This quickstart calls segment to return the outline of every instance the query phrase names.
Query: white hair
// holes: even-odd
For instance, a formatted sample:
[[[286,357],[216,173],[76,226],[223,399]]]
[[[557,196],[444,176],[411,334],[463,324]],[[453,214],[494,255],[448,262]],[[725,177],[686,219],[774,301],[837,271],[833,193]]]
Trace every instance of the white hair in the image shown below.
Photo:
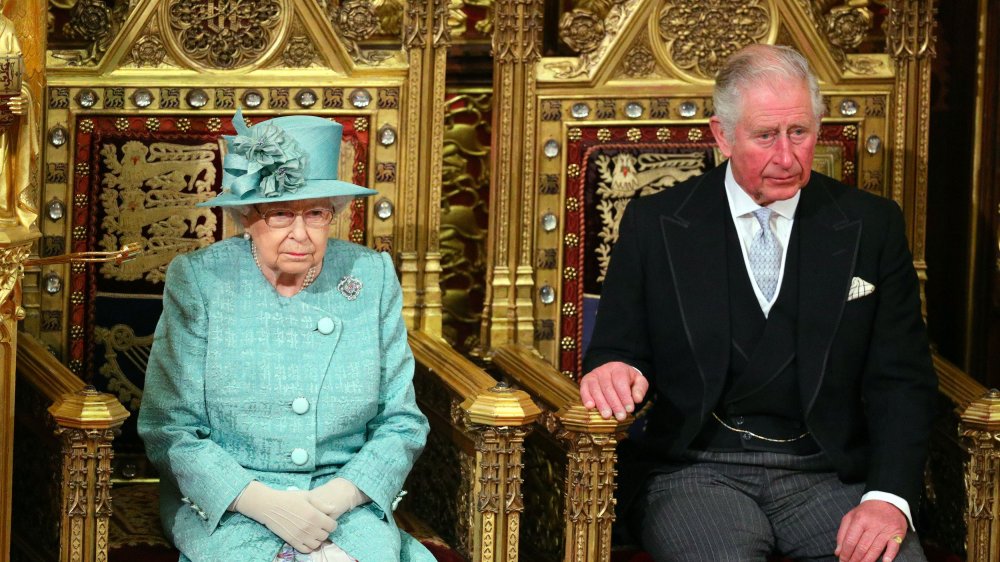
[[[790,47],[759,44],[755,44],[744,48],[730,56],[718,73],[713,94],[714,112],[719,119],[727,139],[732,142],[732,135],[736,124],[742,116],[742,99],[748,87],[771,84],[776,79],[788,79],[801,81],[807,85],[811,99],[813,112],[818,124],[825,110],[817,79],[813,73],[807,60],[798,52]]]

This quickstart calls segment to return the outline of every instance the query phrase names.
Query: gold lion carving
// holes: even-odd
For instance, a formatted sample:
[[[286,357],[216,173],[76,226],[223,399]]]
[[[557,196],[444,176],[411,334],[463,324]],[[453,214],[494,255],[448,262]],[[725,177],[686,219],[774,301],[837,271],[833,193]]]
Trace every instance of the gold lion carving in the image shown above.
[[[216,161],[218,146],[214,144],[186,145],[156,142],[148,146],[138,141],[129,141],[121,147],[121,157],[115,144],[103,144],[100,154],[108,171],[102,179],[103,187],[100,198],[104,213],[102,224],[103,236],[99,243],[103,250],[114,251],[124,244],[138,244],[143,253],[137,259],[120,263],[110,262],[102,265],[101,272],[107,278],[125,281],[143,279],[156,284],[163,281],[168,263],[174,256],[213,243],[217,217],[210,209],[194,208],[194,204],[211,198],[216,175]],[[195,234],[193,238],[184,234]]]

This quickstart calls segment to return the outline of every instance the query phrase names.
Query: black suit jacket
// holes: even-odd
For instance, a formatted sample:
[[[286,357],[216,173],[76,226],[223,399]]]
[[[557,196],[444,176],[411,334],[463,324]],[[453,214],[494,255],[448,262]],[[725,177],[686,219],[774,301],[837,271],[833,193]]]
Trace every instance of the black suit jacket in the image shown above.
[[[915,514],[918,505],[937,385],[920,310],[919,287],[905,235],[903,218],[898,205],[814,172],[802,191],[793,227],[799,235],[799,292],[796,358],[801,400],[807,427],[845,482],[866,482],[866,489],[893,493],[907,500]],[[718,403],[727,377],[731,341],[725,223],[732,220],[724,189],[724,165],[657,194],[634,200],[625,210],[602,292],[595,328],[584,362],[584,373],[612,360],[636,366],[652,384],[649,396],[656,395],[645,433],[629,441],[622,453],[619,504],[625,510],[650,470],[681,457]],[[855,275],[876,286],[873,293],[848,302],[848,292]]]

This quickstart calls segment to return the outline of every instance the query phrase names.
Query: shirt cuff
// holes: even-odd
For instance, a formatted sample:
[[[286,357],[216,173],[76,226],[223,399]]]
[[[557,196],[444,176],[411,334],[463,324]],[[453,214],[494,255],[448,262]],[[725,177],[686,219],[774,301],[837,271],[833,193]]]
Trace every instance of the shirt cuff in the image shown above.
[[[908,502],[899,496],[890,493],[877,491],[869,491],[862,496],[860,502],[872,500],[879,500],[889,503],[899,509],[904,515],[908,521],[910,530],[915,532],[912,516]]]

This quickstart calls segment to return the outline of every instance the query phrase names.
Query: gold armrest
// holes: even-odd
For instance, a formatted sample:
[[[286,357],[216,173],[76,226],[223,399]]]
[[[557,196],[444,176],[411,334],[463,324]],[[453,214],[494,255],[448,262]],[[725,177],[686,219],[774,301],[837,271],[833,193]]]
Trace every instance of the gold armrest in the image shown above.
[[[47,409],[58,426],[55,434],[61,438],[62,450],[60,528],[60,561],[78,560],[84,562],[107,559],[109,522],[112,512],[111,477],[112,441],[129,413],[112,395],[99,392],[87,385],[49,353],[47,349],[26,333],[18,333],[17,373],[20,379],[35,388],[53,404]]]
[[[957,431],[963,454],[965,492],[964,513],[966,557],[969,562],[986,562],[1000,559],[1000,519],[996,515],[1000,510],[1000,391],[993,389],[989,390],[958,367],[934,352],[932,357],[939,384],[939,390],[954,406],[953,413],[958,422]],[[928,494],[929,498],[940,497],[935,491],[932,477]],[[932,443],[930,474],[934,476],[934,443]],[[951,535],[934,539],[952,539]],[[952,508],[947,504],[935,507]],[[952,442],[946,437],[945,442]]]
[[[562,491],[564,496],[562,551],[563,560],[609,561],[610,557],[612,524],[614,520],[616,461],[615,450],[619,440],[634,420],[632,415],[620,422],[614,419],[605,420],[595,411],[584,408],[580,398],[578,385],[561,374],[532,348],[514,343],[497,347],[492,354],[493,363],[520,387],[528,391],[545,409],[541,425],[566,446],[565,458],[566,468]]]
[[[441,339],[413,329],[408,337],[417,365],[414,383],[419,404],[431,422],[432,431],[423,454],[406,485],[418,501],[408,503],[408,509],[423,519],[434,523],[435,529],[459,552],[475,561],[518,561],[520,545],[520,519],[523,506],[521,487],[523,440],[530,426],[541,413],[527,393],[499,383],[481,368],[462,356]]]
[[[508,389],[487,374],[479,367],[458,353],[443,340],[415,329],[409,333],[408,339],[417,363],[436,373],[448,388],[463,399],[460,407],[468,414],[470,423],[491,426],[525,426],[536,420],[540,414],[540,410],[525,392]]]
[[[502,371],[515,379],[519,387],[526,389],[531,395],[555,415],[565,429],[569,430],[595,434],[613,434],[625,432],[635,419],[631,416],[620,422],[614,419],[603,419],[596,410],[585,409],[580,398],[579,385],[564,376],[550,364],[533,348],[517,344],[508,344],[494,350],[492,356],[493,361]]]
[[[44,394],[48,400],[54,402],[64,395],[78,392],[85,387],[86,383],[73,373],[46,349],[44,345],[39,342],[32,336],[25,332],[17,332],[17,374],[23,379]]]
[[[968,562],[986,562],[1000,559],[1000,518],[996,517],[1000,509],[1000,424],[1000,391],[993,389],[970,404],[962,413],[959,428],[961,439],[969,454],[965,466],[964,475],[966,492],[965,519],[967,525],[966,540]]]
[[[984,395],[987,390],[983,385],[964,372],[959,368],[936,353],[932,357],[934,368],[938,375],[939,385],[939,390],[956,405],[956,413],[960,414],[973,402]]]

